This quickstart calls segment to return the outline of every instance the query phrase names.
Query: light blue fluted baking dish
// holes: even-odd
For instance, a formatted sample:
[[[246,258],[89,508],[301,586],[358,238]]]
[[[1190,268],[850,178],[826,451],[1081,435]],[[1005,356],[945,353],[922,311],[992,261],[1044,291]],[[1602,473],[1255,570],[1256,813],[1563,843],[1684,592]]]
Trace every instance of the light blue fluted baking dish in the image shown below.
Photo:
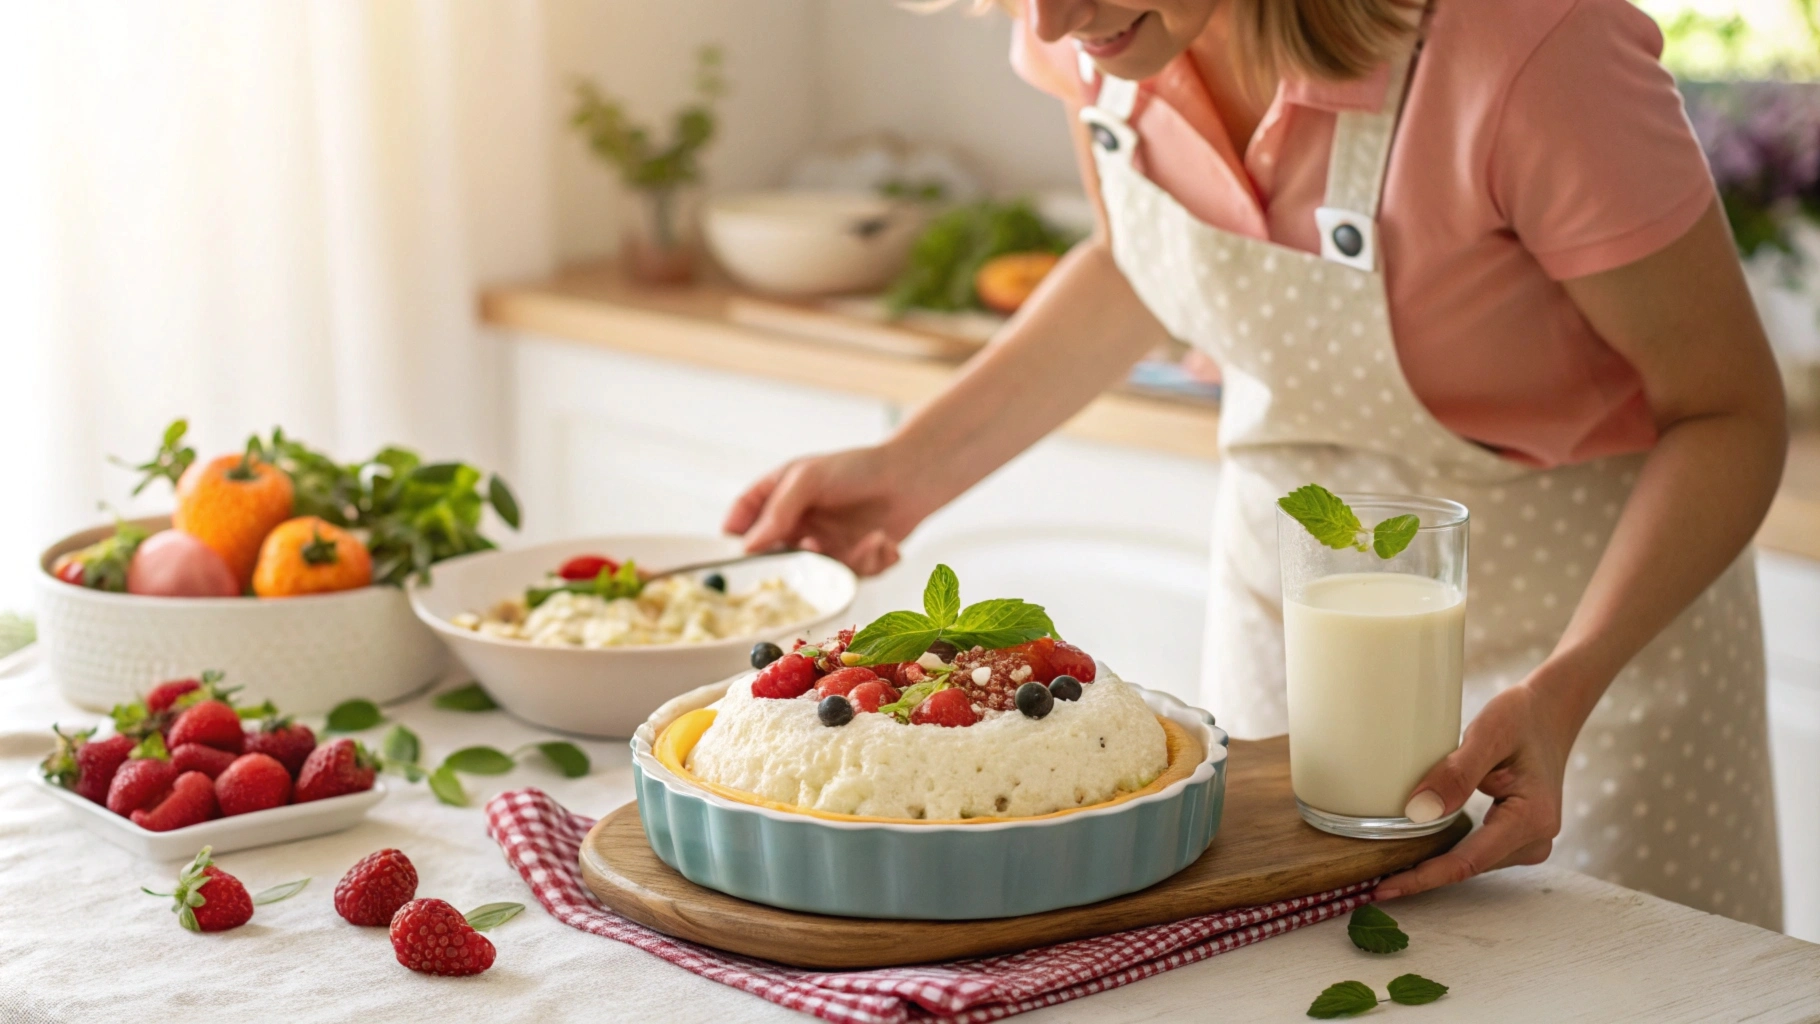
[[[1191,775],[1157,792],[1100,809],[1040,820],[942,825],[843,822],[725,800],[671,773],[652,754],[656,733],[677,716],[718,700],[731,680],[684,694],[659,709],[632,739],[634,775],[642,824],[655,854],[690,881],[747,900],[792,910],[851,917],[926,920],[963,920],[1018,916],[1095,902],[1146,888],[1191,865],[1210,845],[1218,829],[1223,804],[1228,738],[1208,713],[1161,692],[1137,688],[1154,712],[1182,725],[1202,742],[1204,758]]]

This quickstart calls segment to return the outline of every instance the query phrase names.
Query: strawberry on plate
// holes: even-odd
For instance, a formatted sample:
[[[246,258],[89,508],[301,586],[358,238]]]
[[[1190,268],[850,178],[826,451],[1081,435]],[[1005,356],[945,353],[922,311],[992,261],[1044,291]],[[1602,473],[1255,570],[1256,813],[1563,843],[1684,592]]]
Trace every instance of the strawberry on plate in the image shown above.
[[[196,677],[168,681],[158,684],[148,691],[143,699],[146,710],[152,714],[162,714],[172,709],[180,697],[202,688],[203,682]]]
[[[127,816],[158,801],[171,786],[178,773],[170,761],[160,757],[150,756],[130,759],[119,767],[110,784],[106,805],[110,811],[123,816]]]
[[[294,802],[303,803],[372,789],[378,762],[357,741],[343,737],[316,748],[307,758],[298,776],[294,792]]]
[[[269,755],[255,752],[241,755],[214,780],[214,795],[223,816],[233,816],[282,806],[289,802],[293,788],[291,775],[279,761]]]
[[[199,743],[238,754],[244,751],[245,735],[238,713],[224,701],[210,699],[194,704],[179,714],[166,735],[166,743],[173,748],[188,743]]]
[[[171,763],[179,774],[189,771],[198,771],[215,780],[238,758],[233,752],[192,742],[183,744],[171,751]]]
[[[213,781],[201,772],[192,771],[179,774],[162,796],[145,808],[133,811],[130,816],[134,824],[153,832],[170,831],[211,820],[220,814]]]
[[[360,926],[384,926],[390,923],[399,909],[414,898],[419,879],[413,864],[400,850],[386,848],[368,855],[353,865],[336,886],[333,901],[337,913],[352,924]]]
[[[478,974],[490,968],[496,957],[495,947],[486,937],[478,933],[453,906],[439,899],[417,899],[402,905],[390,922],[390,937],[399,963],[414,971],[436,975],[457,976]]]
[[[136,742],[129,736],[116,735],[100,740],[93,739],[94,728],[65,734],[53,726],[57,739],[57,749],[40,765],[44,777],[98,804],[106,803],[111,782],[119,767],[127,761]]]
[[[300,773],[305,762],[316,746],[316,737],[308,726],[294,722],[286,715],[265,718],[257,729],[247,731],[245,735],[245,751],[268,754],[279,761],[294,778]]]

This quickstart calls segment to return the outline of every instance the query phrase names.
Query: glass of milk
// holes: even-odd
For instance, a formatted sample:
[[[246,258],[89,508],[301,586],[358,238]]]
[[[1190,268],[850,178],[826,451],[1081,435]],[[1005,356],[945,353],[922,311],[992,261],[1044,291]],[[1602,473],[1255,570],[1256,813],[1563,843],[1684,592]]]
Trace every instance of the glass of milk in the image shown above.
[[[1292,787],[1304,820],[1326,832],[1361,838],[1397,838],[1424,835],[1446,828],[1458,814],[1416,825],[1403,814],[1416,785],[1437,762],[1457,748],[1460,739],[1463,654],[1468,550],[1468,509],[1453,501],[1409,496],[1341,494],[1367,530],[1383,520],[1411,513],[1421,523],[1412,543],[1388,560],[1369,550],[1328,548],[1279,508],[1277,526],[1282,581]]]

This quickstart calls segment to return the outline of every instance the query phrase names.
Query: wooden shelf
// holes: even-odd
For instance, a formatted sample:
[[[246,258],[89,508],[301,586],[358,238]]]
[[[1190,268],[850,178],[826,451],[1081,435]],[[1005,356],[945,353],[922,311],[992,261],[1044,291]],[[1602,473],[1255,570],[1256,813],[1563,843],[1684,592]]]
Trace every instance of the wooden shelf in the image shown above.
[[[547,280],[487,288],[480,297],[480,317],[489,325],[724,371],[818,386],[914,407],[940,393],[964,361],[953,344],[930,347],[946,355],[912,356],[918,332],[904,329],[901,350],[781,333],[739,323],[729,309],[742,293],[717,279],[681,288],[649,288],[629,284],[609,263],[569,269]],[[1194,458],[1218,458],[1218,404],[1209,401],[1116,390],[1103,394],[1063,427],[1069,435]],[[1806,431],[1794,437],[1783,487],[1756,540],[1764,548],[1820,561],[1820,432]],[[866,325],[867,334],[899,330],[885,325]]]

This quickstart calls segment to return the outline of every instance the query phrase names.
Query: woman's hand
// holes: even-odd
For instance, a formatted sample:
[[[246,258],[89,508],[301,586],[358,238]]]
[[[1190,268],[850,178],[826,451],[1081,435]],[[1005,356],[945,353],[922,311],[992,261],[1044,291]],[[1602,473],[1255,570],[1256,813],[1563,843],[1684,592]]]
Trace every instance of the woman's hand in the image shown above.
[[[1535,864],[1547,859],[1560,829],[1564,771],[1580,722],[1544,689],[1535,685],[1535,677],[1505,691],[1490,700],[1468,727],[1459,748],[1434,767],[1417,787],[1404,813],[1413,821],[1431,821],[1460,809],[1476,788],[1495,799],[1481,826],[1451,850],[1380,882],[1374,894],[1380,899],[1412,894],[1460,881],[1489,870],[1516,864]]]
[[[738,498],[722,526],[727,533],[743,535],[747,551],[761,551],[782,545],[800,546],[840,560],[862,576],[878,574],[899,560],[898,543],[931,511],[913,500],[917,490],[884,447],[869,447],[797,459],[766,475]]]

